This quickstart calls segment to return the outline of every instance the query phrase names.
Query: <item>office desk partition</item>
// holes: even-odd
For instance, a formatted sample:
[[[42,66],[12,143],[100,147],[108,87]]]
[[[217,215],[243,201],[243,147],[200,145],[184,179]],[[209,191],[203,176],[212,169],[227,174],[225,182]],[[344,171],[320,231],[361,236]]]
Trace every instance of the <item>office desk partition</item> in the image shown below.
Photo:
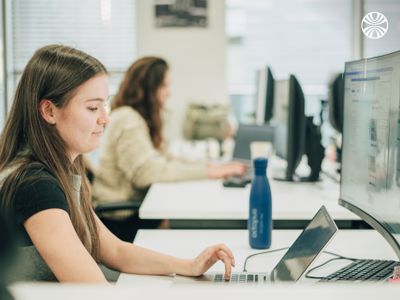
[[[242,229],[247,227],[248,205],[250,190],[250,184],[245,188],[224,188],[221,180],[204,180],[173,183],[157,183],[152,185],[141,206],[139,213],[140,219],[169,219],[173,228],[233,228]],[[364,224],[357,215],[338,205],[339,193],[339,184],[324,176],[323,180],[315,183],[298,183],[270,180],[272,195],[272,200],[274,228],[292,228],[303,229],[322,205],[325,205],[340,228],[358,228]]]
[[[248,232],[244,230],[140,230],[136,236],[134,244],[172,255],[184,258],[193,258],[203,250],[206,246],[221,243],[225,243],[233,252],[235,256],[236,266],[233,270],[238,272],[242,271],[245,258],[250,255],[261,251],[249,248],[248,239]],[[340,230],[325,249],[348,257],[363,258],[390,259],[398,260],[394,252],[382,236],[373,230]],[[127,274],[121,274],[117,282],[117,286],[126,285],[147,285],[155,287],[170,287],[173,283],[173,276],[146,276]],[[280,258],[284,255],[284,251],[254,257],[249,260],[247,266],[248,272],[264,272],[271,271]],[[274,230],[273,235],[271,249],[275,249],[290,246],[301,232],[300,230]],[[313,274],[319,276],[325,276],[351,262],[342,260],[330,264]],[[318,265],[334,256],[323,254],[316,259],[313,265]],[[224,265],[219,262],[211,268],[209,272],[224,272]],[[312,283],[316,280],[303,278],[299,282]]]

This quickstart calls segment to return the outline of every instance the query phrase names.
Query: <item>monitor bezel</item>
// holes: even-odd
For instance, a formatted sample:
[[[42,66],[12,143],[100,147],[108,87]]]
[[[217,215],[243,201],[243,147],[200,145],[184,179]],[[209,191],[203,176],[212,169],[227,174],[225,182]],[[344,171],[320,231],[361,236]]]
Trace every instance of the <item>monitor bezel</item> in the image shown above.
[[[301,86],[295,75],[290,74],[289,81],[289,104],[287,125],[288,127],[286,146],[287,146],[286,153],[287,166],[286,169],[286,180],[293,181],[293,177],[298,166],[299,165],[304,154],[306,131],[305,125],[306,121],[305,110],[305,97]]]
[[[256,94],[255,121],[257,125],[262,125],[269,124],[274,117],[273,113],[274,105],[274,85],[275,79],[271,67],[267,65],[265,68],[258,70],[256,81],[256,87],[257,89]]]
[[[275,81],[274,77],[272,73],[271,67],[267,66],[266,71],[266,90],[265,97],[264,102],[265,100],[264,113],[264,123],[268,123],[272,120],[273,116],[274,102],[274,81]]]
[[[329,121],[333,128],[341,134],[343,130],[343,109],[344,105],[343,101],[344,95],[344,77],[343,73],[339,73],[333,79],[329,86],[329,95],[328,99],[329,113]]]

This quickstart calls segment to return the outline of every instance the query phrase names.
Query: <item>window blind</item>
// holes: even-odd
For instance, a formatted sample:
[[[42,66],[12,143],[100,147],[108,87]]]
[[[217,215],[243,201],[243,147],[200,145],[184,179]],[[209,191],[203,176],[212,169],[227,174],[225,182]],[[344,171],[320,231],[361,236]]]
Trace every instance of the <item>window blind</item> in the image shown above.
[[[75,47],[88,53],[99,59],[109,71],[111,76],[111,85],[116,85],[123,73],[136,57],[136,28],[135,1],[129,0],[71,0],[65,1],[57,0],[14,0],[11,5],[12,15],[13,70],[16,76],[20,75],[29,59],[38,48],[50,44],[62,44]]]

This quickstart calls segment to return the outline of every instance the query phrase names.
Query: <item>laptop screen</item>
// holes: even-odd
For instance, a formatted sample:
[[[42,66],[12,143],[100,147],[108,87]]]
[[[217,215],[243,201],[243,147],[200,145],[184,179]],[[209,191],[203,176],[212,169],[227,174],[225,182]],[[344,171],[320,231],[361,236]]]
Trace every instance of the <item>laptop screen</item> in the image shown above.
[[[271,279],[275,281],[297,281],[308,268],[318,255],[325,247],[337,231],[337,227],[324,206],[322,206],[315,216],[288,250],[271,273]]]
[[[240,124],[236,135],[235,144],[233,154],[233,160],[244,161],[251,161],[250,144],[255,141],[265,141],[272,142],[273,138],[273,127],[269,125],[254,125]]]

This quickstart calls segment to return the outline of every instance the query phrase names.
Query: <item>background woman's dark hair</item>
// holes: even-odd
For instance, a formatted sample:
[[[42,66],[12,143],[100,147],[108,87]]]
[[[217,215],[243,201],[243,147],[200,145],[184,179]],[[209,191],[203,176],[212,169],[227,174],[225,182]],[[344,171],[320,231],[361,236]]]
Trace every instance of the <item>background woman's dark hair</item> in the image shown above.
[[[99,248],[98,235],[90,199],[90,187],[84,172],[83,158],[80,154],[72,164],[67,154],[65,143],[55,127],[44,120],[39,111],[39,104],[42,99],[47,99],[51,101],[58,107],[65,107],[73,96],[79,86],[95,76],[107,73],[105,67],[95,58],[81,51],[70,47],[58,45],[50,45],[37,50],[25,68],[16,90],[13,104],[0,139],[0,172],[5,172],[13,166],[16,168],[5,179],[1,188],[1,195],[0,204],[3,209],[10,209],[16,192],[22,183],[32,180],[38,180],[37,176],[26,176],[29,169],[39,166],[48,170],[56,177],[67,198],[72,222],[76,231],[82,242],[96,260]],[[71,179],[71,174],[77,174],[82,175],[81,206],[74,200],[74,192]]]
[[[163,83],[168,66],[165,60],[157,57],[143,57],[132,64],[127,71],[116,95],[112,103],[112,110],[122,106],[129,106],[135,109],[146,121],[154,147],[160,149],[162,142],[162,127],[161,106],[157,98],[157,92]]]

